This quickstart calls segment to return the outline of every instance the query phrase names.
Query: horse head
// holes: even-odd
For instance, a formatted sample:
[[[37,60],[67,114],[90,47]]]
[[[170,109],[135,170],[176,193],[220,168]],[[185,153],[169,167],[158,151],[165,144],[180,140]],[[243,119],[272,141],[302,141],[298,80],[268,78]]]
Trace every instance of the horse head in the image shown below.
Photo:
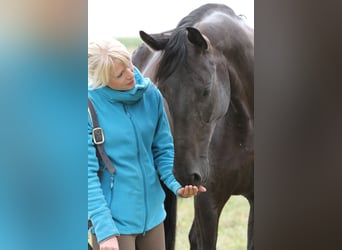
[[[217,121],[223,117],[227,112],[229,106],[230,94],[229,74],[222,53],[214,48],[211,43],[210,38],[205,35],[198,29],[194,27],[185,27],[173,31],[167,34],[159,34],[149,35],[142,31],[140,33],[141,39],[151,48],[155,51],[159,51],[159,55],[155,59],[158,63],[152,78],[155,82],[166,100],[168,105],[170,115],[172,119],[175,150],[174,173],[177,179],[183,184],[191,184],[195,185],[204,184],[209,174],[209,148],[211,140]]]

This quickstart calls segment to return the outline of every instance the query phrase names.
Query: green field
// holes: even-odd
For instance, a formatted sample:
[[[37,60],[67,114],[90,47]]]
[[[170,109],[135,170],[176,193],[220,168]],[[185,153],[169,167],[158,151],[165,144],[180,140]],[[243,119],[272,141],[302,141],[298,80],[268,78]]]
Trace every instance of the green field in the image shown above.
[[[217,250],[245,250],[247,247],[247,226],[249,207],[248,202],[243,196],[233,196],[226,205],[221,215],[218,232]],[[178,199],[177,219],[176,245],[175,250],[183,250],[190,249],[189,245],[188,236],[191,226],[194,214],[193,209],[193,198],[189,198],[187,199]]]
[[[128,50],[132,52],[133,50],[139,46],[142,42],[142,40],[138,37],[133,37],[135,38],[129,37],[117,37],[119,38],[115,38],[125,45],[128,49]]]

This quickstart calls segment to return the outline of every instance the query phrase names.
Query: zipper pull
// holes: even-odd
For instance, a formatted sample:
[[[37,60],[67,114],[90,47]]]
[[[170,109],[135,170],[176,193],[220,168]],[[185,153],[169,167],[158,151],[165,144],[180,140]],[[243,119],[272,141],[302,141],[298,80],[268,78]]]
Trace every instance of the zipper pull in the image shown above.
[[[111,174],[110,181],[110,188],[113,189],[114,181],[114,176],[115,175]]]
[[[125,112],[129,119],[131,117],[130,113],[129,113],[126,105],[124,104],[123,104]]]

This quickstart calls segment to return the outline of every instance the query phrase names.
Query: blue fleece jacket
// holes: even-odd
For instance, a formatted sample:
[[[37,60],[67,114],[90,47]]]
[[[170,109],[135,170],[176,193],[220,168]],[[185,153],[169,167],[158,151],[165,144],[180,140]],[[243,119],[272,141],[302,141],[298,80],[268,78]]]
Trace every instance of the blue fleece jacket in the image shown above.
[[[115,235],[139,234],[149,230],[162,222],[166,216],[164,205],[165,194],[161,186],[159,178],[176,194],[181,185],[177,182],[172,173],[174,154],[173,140],[166,115],[164,111],[162,96],[159,91],[149,79],[142,76],[138,69],[134,68],[136,86],[132,90],[124,91],[119,91],[106,87],[91,90],[87,92],[94,104],[100,125],[103,129],[105,138],[104,147],[106,152],[116,168],[116,172],[112,175],[105,169],[100,183],[97,175],[100,165],[97,160],[96,153],[91,134],[92,130],[92,124],[88,115],[88,217],[93,223],[96,235],[100,242],[109,237]]]

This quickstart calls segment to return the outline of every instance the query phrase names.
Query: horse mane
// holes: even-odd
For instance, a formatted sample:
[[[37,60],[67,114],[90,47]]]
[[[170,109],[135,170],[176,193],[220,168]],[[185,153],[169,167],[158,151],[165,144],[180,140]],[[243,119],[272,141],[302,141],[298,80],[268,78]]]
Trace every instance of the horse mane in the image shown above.
[[[166,46],[156,74],[156,80],[159,81],[168,77],[173,73],[177,66],[185,64],[185,60],[187,56],[187,48],[186,44],[187,36],[187,32],[185,28],[180,28],[175,30],[171,36],[169,41]]]
[[[186,60],[187,56],[187,32],[186,27],[192,27],[198,23],[205,17],[209,14],[216,11],[223,12],[235,16],[235,14],[233,10],[227,6],[222,4],[206,4],[193,11],[188,15],[181,20],[173,31],[170,37],[169,41],[166,45],[165,49],[156,74],[156,80],[160,81],[168,77],[175,71],[178,66],[186,67],[188,65]]]

